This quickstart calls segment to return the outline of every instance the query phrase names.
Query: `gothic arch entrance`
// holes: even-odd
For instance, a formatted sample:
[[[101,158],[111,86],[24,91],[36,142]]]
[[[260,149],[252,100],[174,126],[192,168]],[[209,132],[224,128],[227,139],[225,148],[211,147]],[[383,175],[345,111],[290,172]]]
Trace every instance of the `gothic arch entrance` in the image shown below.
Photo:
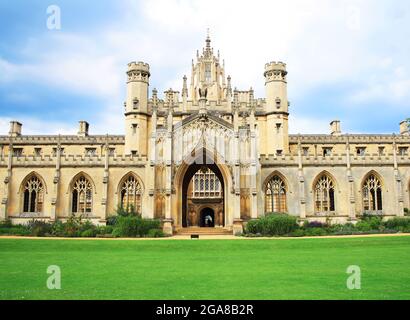
[[[205,218],[210,215],[212,219],[212,224],[208,223],[208,227],[225,226],[225,182],[222,173],[216,164],[205,164],[205,165],[193,163],[187,169],[183,179],[182,188],[182,227],[186,228],[187,227],[197,226],[204,227],[206,226]],[[206,175],[211,172],[216,178],[212,183],[220,183],[219,189],[220,193],[217,197],[213,194],[205,192],[197,197],[194,196],[192,190],[187,189],[194,183],[193,178],[197,173]],[[204,189],[208,189],[205,186],[206,182],[204,179]],[[207,215],[203,215],[203,213],[207,213]],[[200,185],[201,181],[198,182]]]

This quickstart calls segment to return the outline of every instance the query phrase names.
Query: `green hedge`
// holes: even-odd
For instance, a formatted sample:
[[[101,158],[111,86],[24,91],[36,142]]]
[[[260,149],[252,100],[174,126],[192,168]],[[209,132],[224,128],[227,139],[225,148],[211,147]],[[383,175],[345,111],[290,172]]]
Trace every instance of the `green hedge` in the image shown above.
[[[143,219],[138,216],[118,216],[114,227],[113,234],[116,237],[141,237],[148,236],[151,230],[161,230],[161,222],[158,220],[151,220]]]
[[[397,230],[403,232],[410,232],[410,218],[406,217],[396,217],[394,218],[389,220],[385,222],[385,224],[386,228],[391,229]]]
[[[305,221],[302,226],[298,226],[296,217],[283,214],[271,214],[264,217],[254,220],[249,221],[245,229],[245,236],[253,237],[262,236],[290,236],[294,237],[315,236],[338,235],[352,235],[375,234],[396,233],[401,232],[406,233],[410,233],[410,218],[406,217],[396,217],[385,222],[384,223],[382,217],[363,215],[355,225],[351,223],[333,225],[314,221],[310,222]]]
[[[97,226],[86,220],[81,217],[71,216],[66,222],[58,221],[50,223],[39,220],[32,220],[26,225],[12,225],[10,221],[0,223],[0,235],[34,236],[37,237],[84,237],[88,238],[101,237],[150,237],[155,238],[164,236],[161,227],[161,222],[158,220],[152,220],[144,219],[137,215],[121,215],[116,217],[114,225],[101,226]]]
[[[288,234],[298,229],[298,226],[296,217],[284,214],[270,214],[266,216],[256,220],[252,220],[248,222],[246,229],[247,233],[255,234],[259,234],[265,236],[280,236]]]
[[[366,216],[366,215],[362,217],[362,218],[355,226],[358,231],[363,231],[365,232],[375,230],[380,230],[382,229],[384,225],[381,217],[375,216]]]
[[[31,231],[25,226],[19,225],[8,227],[10,226],[0,226],[0,235],[5,236],[29,236],[31,235]]]

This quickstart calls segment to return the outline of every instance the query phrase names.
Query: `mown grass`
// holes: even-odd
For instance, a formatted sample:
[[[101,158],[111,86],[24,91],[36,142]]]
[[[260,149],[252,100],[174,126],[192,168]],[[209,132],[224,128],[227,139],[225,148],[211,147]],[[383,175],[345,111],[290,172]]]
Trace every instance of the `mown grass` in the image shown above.
[[[0,239],[0,299],[196,299],[410,299],[410,237],[395,237],[326,239],[250,240],[171,240],[149,241],[54,240]],[[49,276],[46,272],[48,265],[59,265],[62,273],[62,290],[47,290],[46,281]],[[346,284],[347,277],[346,270],[349,265],[358,265],[362,271],[361,290],[348,290]]]

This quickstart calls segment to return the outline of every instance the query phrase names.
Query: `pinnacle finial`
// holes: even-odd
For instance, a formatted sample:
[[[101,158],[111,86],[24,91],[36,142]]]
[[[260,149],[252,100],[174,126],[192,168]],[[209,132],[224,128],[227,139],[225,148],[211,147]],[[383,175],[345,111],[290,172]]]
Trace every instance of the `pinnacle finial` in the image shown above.
[[[209,28],[207,28],[207,33],[206,44],[206,48],[209,49],[210,49],[210,42],[211,44],[210,33]]]

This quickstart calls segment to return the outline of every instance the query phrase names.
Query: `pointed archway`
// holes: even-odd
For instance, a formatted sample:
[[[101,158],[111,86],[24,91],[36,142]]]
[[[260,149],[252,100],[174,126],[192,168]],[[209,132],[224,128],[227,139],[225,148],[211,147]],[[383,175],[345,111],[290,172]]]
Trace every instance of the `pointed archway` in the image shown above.
[[[183,179],[182,188],[182,227],[187,228],[189,225],[188,220],[188,187],[191,181],[195,174],[199,171],[211,170],[216,176],[221,184],[222,196],[222,208],[226,207],[225,206],[225,195],[224,191],[225,187],[224,180],[222,173],[219,168],[215,163],[210,164],[206,163],[204,164],[192,163],[187,169]],[[218,212],[218,225],[225,226],[224,208],[222,212]],[[212,206],[212,199],[207,199],[206,196],[201,199],[202,205],[207,207]],[[196,214],[199,221],[199,225],[202,226],[202,212],[197,212]],[[213,221],[213,227],[215,224],[215,214],[214,212]]]
[[[219,180],[221,184],[221,190],[223,193],[223,205],[214,213],[218,221],[223,221],[220,225],[226,228],[231,228],[233,223],[235,213],[238,206],[235,205],[235,194],[232,193],[233,187],[233,181],[232,174],[230,167],[218,153],[214,153],[207,149],[203,148],[196,148],[188,157],[179,164],[175,173],[173,181],[175,193],[172,204],[172,220],[176,228],[183,228],[187,226],[187,217],[186,194],[189,183],[192,178],[198,170],[205,167],[213,172]],[[200,210],[205,207],[205,203],[197,213],[196,219],[199,220]]]

